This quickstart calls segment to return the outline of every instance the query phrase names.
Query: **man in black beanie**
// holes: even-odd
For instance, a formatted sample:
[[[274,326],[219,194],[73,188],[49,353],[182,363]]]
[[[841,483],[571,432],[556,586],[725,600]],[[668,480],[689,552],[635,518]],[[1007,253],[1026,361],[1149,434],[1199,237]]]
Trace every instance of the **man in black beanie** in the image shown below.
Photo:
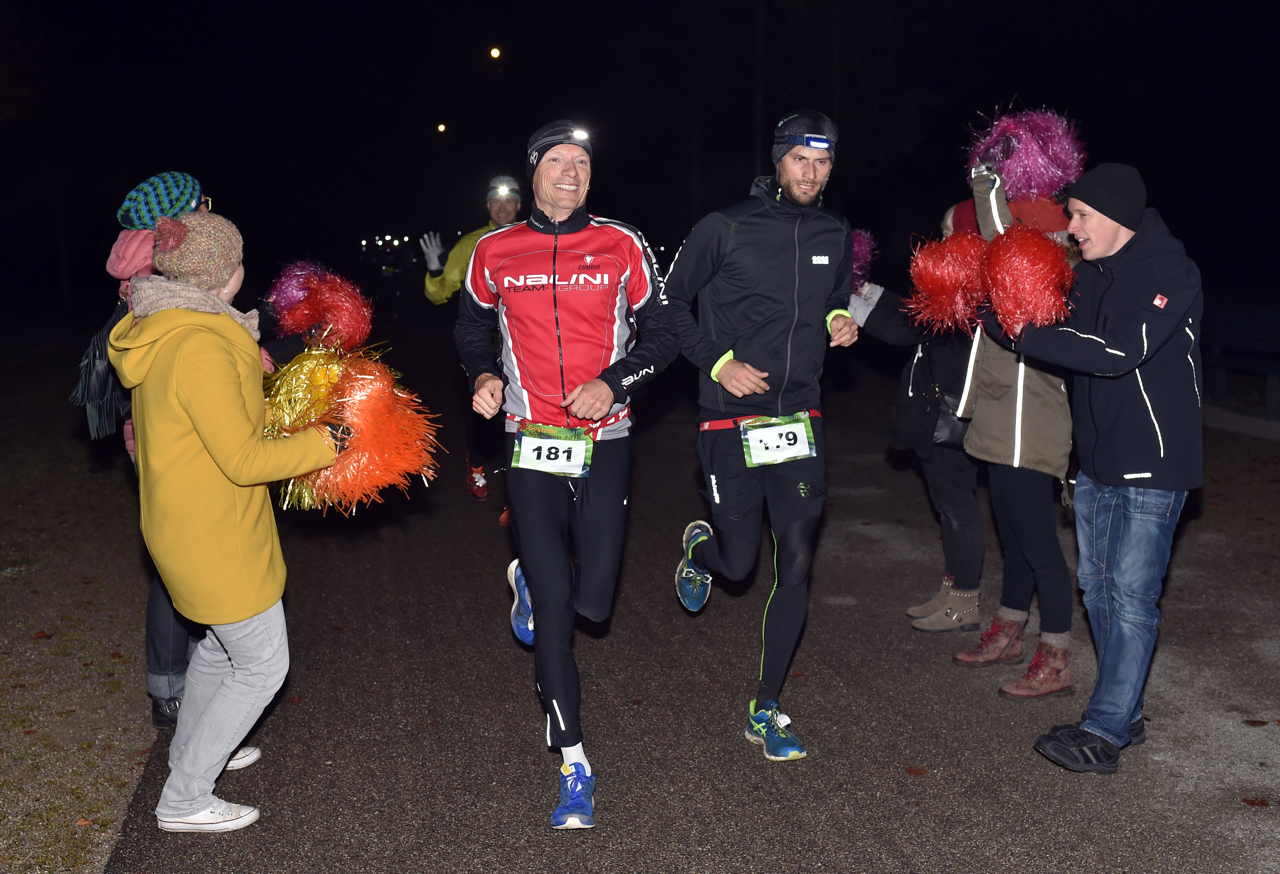
[[[765,502],[775,538],[775,586],[766,608],[758,683],[744,733],[772,761],[791,761],[807,755],[777,700],[806,619],[810,574],[825,497],[825,443],[818,383],[827,347],[854,343],[858,330],[847,309],[852,286],[851,228],[845,218],[822,207],[822,194],[832,169],[836,126],[822,113],[803,111],[784,115],[773,131],[774,175],[757,179],[748,200],[708,215],[694,227],[673,264],[666,283],[684,355],[700,369],[698,445],[715,527],[699,519],[686,528],[675,578],[677,594],[685,608],[695,613],[706,604],[713,572],[738,581],[757,563]]]
[[[1203,301],[1199,271],[1154,208],[1146,208],[1146,190],[1138,170],[1123,164],[1101,164],[1068,189],[1069,233],[1078,241],[1082,255],[1071,297],[1072,312],[1066,323],[1038,329],[1027,328],[1015,342],[1018,351],[1074,370],[1073,425],[1080,466],[1074,500],[1079,551],[1078,575],[1098,654],[1098,676],[1081,723],[1054,727],[1035,741],[1035,749],[1060,766],[1075,771],[1115,773],[1121,747],[1144,743],[1143,692],[1158,632],[1160,597],[1175,530],[1188,491],[1203,484],[1200,335]]]

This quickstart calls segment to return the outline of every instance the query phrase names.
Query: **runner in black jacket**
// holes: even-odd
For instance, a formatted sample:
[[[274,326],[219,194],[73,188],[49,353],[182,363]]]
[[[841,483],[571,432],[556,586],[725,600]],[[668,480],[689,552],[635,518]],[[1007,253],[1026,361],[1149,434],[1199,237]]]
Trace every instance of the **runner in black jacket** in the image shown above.
[[[707,216],[695,226],[670,269],[666,287],[685,354],[701,371],[699,448],[715,528],[698,519],[686,528],[676,580],[677,595],[688,610],[699,611],[707,600],[712,572],[737,580],[749,573],[758,556],[763,506],[767,499],[775,540],[775,586],[766,609],[757,697],[750,702],[746,738],[764,746],[766,758],[780,762],[805,757],[805,748],[790,731],[777,699],[806,617],[811,563],[825,497],[825,443],[818,385],[827,346],[853,344],[858,330],[847,309],[852,282],[851,228],[843,217],[822,209],[821,195],[832,166],[836,126],[818,112],[785,115],[774,130],[775,176],[757,179],[750,199]]]

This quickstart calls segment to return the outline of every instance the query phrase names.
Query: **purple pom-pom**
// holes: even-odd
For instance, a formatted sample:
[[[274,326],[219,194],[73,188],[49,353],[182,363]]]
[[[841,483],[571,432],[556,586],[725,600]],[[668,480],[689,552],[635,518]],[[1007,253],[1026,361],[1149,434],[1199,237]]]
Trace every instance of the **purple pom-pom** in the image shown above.
[[[306,261],[297,261],[283,267],[280,277],[273,283],[268,292],[267,299],[277,313],[284,313],[302,301],[310,291],[310,281],[314,278],[328,273],[320,265]]]
[[[871,233],[862,229],[854,229],[852,233],[851,246],[851,253],[853,265],[853,285],[855,290],[859,288],[869,280],[869,272],[871,262],[876,253],[876,242]]]
[[[968,157],[968,168],[993,161],[1005,184],[1006,195],[1010,200],[1048,198],[1079,178],[1084,168],[1087,153],[1078,138],[1076,124],[1047,108],[996,117],[989,129],[976,135]]]

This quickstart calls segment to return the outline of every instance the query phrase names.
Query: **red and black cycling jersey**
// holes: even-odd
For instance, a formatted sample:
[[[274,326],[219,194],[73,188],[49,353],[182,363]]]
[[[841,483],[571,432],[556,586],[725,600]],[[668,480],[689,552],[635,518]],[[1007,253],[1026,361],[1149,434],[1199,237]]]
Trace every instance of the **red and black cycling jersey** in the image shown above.
[[[499,374],[488,337],[495,322],[502,336],[501,371],[505,383],[503,409],[511,416],[553,426],[595,428],[597,440],[621,436],[630,430],[627,408],[630,389],[654,377],[678,355],[678,341],[650,250],[639,232],[629,225],[589,215],[582,207],[564,221],[556,223],[535,207],[528,221],[492,231],[478,241],[467,270],[455,339],[472,387],[481,373]],[[603,426],[572,416],[560,405],[575,388],[598,377],[612,389],[615,402]]]

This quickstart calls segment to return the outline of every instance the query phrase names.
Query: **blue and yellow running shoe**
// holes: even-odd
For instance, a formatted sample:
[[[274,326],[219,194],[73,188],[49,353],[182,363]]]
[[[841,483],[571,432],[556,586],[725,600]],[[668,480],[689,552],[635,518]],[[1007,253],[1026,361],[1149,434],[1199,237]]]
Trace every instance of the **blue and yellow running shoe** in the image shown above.
[[[585,829],[594,827],[593,806],[593,798],[596,781],[595,776],[587,776],[584,766],[579,763],[564,763],[561,768],[559,801],[551,816],[551,826],[555,829]]]
[[[521,642],[531,646],[534,642],[534,621],[529,594],[523,572],[519,566],[519,559],[512,561],[507,570],[507,578],[513,592],[514,602],[511,611],[511,623],[513,631]]]
[[[698,612],[704,607],[709,597],[712,577],[709,571],[700,568],[692,561],[692,550],[699,543],[710,537],[713,532],[709,524],[701,520],[695,520],[686,527],[682,540],[683,556],[676,570],[675,582],[678,598],[686,609],[692,612]]]
[[[756,704],[754,698],[749,705],[749,717],[748,726],[744,733],[746,738],[753,743],[764,747],[764,756],[771,761],[790,761],[804,758],[807,754],[803,743],[793,734],[785,728],[791,723],[791,718],[782,713],[778,702],[771,700],[762,701],[759,710],[754,709]]]

